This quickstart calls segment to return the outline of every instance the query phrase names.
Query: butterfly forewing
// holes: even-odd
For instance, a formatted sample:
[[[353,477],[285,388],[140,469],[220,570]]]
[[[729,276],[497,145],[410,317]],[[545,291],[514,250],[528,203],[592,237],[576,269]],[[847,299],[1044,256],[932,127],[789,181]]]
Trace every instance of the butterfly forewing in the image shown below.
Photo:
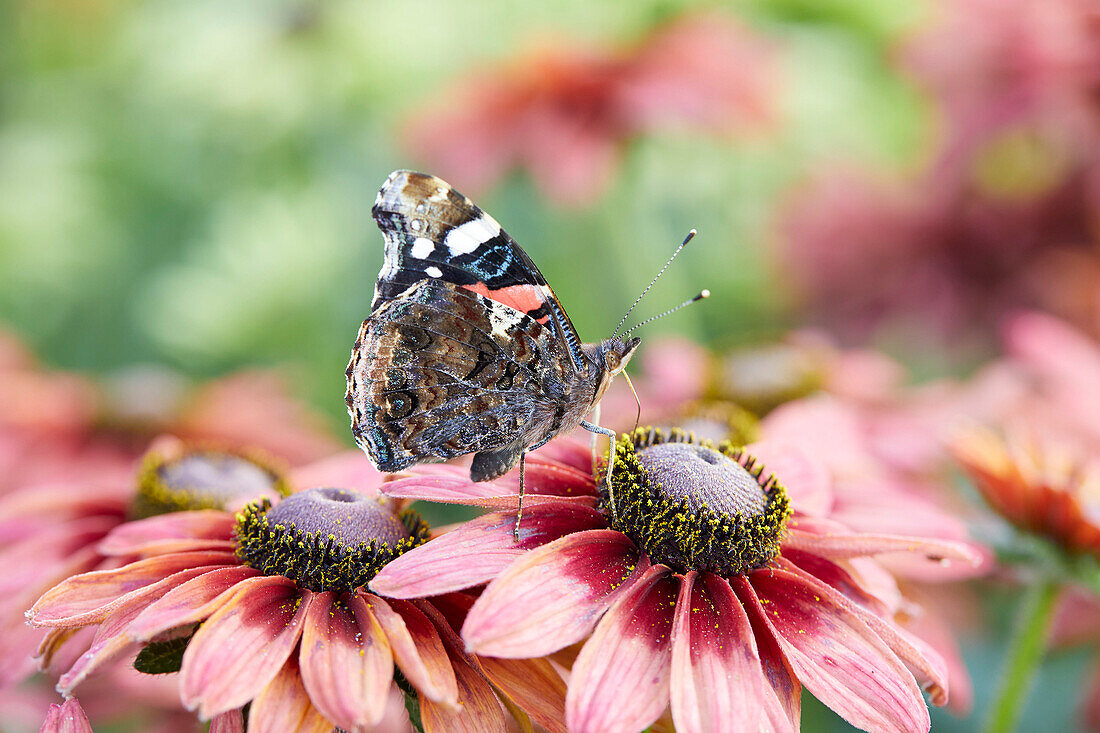
[[[568,348],[568,355],[576,369],[582,366],[580,341],[571,322],[535,264],[493,218],[439,178],[410,171],[396,171],[386,180],[371,211],[386,240],[384,263],[376,284],[372,314],[385,303],[399,297],[417,282],[428,280],[444,281],[477,293],[527,315],[541,324],[551,324]]]

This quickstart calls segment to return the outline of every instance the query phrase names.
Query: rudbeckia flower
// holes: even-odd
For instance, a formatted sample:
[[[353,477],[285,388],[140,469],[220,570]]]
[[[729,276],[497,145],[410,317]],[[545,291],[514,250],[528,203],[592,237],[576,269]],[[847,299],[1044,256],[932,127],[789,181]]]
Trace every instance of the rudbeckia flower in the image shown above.
[[[462,636],[474,653],[501,658],[540,657],[583,642],[573,665],[566,704],[567,724],[573,732],[640,730],[656,721],[669,706],[677,731],[760,730],[798,730],[802,685],[855,726],[874,731],[927,731],[930,724],[920,685],[941,705],[948,699],[946,672],[939,655],[892,622],[890,606],[898,596],[891,577],[871,558],[882,553],[917,553],[937,563],[977,561],[969,549],[959,543],[850,531],[840,524],[801,512],[799,502],[828,491],[824,470],[793,450],[762,444],[739,448],[698,443],[685,433],[638,430],[619,444],[611,494],[602,494],[587,448],[563,438],[532,454],[526,466],[527,502],[516,543],[516,490],[513,481],[473,484],[453,467],[433,468],[383,486],[388,495],[487,506],[501,510],[475,519],[398,558],[373,579],[371,589],[395,598],[432,595],[488,583],[463,623]]]
[[[973,428],[960,435],[953,444],[954,454],[990,506],[999,514],[1018,528],[1044,536],[1069,552],[1100,554],[1100,460],[1069,445],[1019,433],[1002,434],[986,428]]]
[[[50,628],[47,654],[80,628],[94,628],[92,646],[61,678],[57,689],[66,694],[105,662],[138,652],[134,666],[151,673],[178,671],[181,700],[204,720],[248,706],[249,731],[365,730],[381,722],[397,689],[417,699],[425,731],[504,731],[505,713],[496,691],[512,710],[516,704],[534,706],[531,716],[549,730],[561,730],[552,710],[560,708],[565,686],[546,661],[516,662],[485,668],[466,651],[446,619],[451,607],[462,607],[464,599],[391,600],[366,591],[364,585],[390,561],[429,538],[429,528],[418,514],[378,495],[373,485],[361,489],[317,488],[250,504],[237,513],[214,509],[166,514],[117,526],[101,544],[100,551],[117,558],[140,558],[115,568],[73,576],[47,592],[27,614],[32,624]],[[338,464],[315,473],[331,475],[347,468]]]
[[[27,486],[0,496],[0,554],[12,568],[0,585],[0,686],[15,683],[35,670],[33,654],[42,641],[42,632],[26,626],[24,612],[46,589],[72,575],[117,564],[117,559],[100,552],[99,543],[114,528],[124,523],[128,517],[200,508],[234,508],[263,497],[275,498],[288,491],[283,471],[258,454],[212,449],[189,448],[174,439],[163,438],[148,452],[136,482],[99,481]]]

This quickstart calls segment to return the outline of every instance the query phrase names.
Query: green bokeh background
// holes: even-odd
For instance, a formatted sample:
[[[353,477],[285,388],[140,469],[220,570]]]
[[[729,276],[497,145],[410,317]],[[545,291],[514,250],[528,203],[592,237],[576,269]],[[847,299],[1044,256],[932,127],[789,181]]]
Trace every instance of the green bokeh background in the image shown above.
[[[559,37],[618,47],[640,37],[656,23],[699,5],[669,0],[457,3],[452,0],[289,2],[285,0],[40,1],[0,1],[0,319],[24,336],[49,365],[104,374],[137,364],[161,364],[202,379],[252,364],[285,366],[299,395],[330,417],[337,435],[347,436],[343,372],[358,325],[366,314],[383,248],[369,211],[378,187],[392,169],[424,164],[399,142],[401,124],[468,70],[502,64],[533,41]],[[725,9],[775,41],[781,51],[780,123],[766,134],[737,142],[686,132],[631,140],[609,191],[580,209],[560,209],[544,201],[523,173],[515,173],[478,198],[540,265],[587,341],[604,336],[691,226],[700,234],[639,312],[651,314],[707,287],[714,298],[646,331],[682,333],[719,348],[778,334],[798,324],[787,306],[792,298],[774,247],[775,221],[785,193],[815,167],[844,159],[892,170],[913,170],[925,162],[936,127],[936,109],[891,63],[891,49],[928,19],[927,6],[902,0],[748,0],[704,6]],[[1068,730],[1084,653],[1060,656],[1045,668],[1020,729]],[[990,697],[1008,620],[967,645],[981,711]],[[804,730],[845,730],[843,723],[807,697]],[[977,724],[935,711],[934,731],[969,731]],[[1007,620],[1013,598],[995,601]]]

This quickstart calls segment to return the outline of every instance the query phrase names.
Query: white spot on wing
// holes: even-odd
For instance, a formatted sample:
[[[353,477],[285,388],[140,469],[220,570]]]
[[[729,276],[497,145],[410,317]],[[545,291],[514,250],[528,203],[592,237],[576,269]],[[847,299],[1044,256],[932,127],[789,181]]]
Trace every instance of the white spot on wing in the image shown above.
[[[472,253],[484,243],[497,236],[500,232],[500,226],[496,221],[486,215],[483,215],[450,230],[446,236],[445,243],[452,256]]]
[[[415,240],[409,252],[412,257],[418,259],[426,259],[433,251],[435,246],[433,241],[424,237],[420,237]]]
[[[430,266],[425,269],[425,273],[433,278],[438,278],[442,277],[442,271],[438,267],[434,266]]]
[[[491,325],[491,330],[493,335],[504,339],[508,339],[508,330],[513,327],[521,321],[523,316],[516,310],[502,304],[494,302],[488,313]]]

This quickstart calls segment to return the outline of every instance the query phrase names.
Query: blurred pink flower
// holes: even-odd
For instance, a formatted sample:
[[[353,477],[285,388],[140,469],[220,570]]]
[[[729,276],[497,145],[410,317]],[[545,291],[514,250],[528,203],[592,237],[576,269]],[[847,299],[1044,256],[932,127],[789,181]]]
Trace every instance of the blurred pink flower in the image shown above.
[[[611,519],[592,472],[589,448],[564,437],[531,454],[527,462],[525,511],[516,543],[517,477],[513,474],[495,482],[474,484],[455,466],[434,467],[382,486],[389,496],[484,506],[497,510],[454,529],[397,559],[371,581],[373,590],[397,597],[433,595],[488,583],[463,624],[463,638],[475,652],[505,658],[546,655],[587,638],[573,666],[565,708],[571,732],[638,730],[655,722],[669,704],[677,731],[741,729],[798,730],[802,684],[851,723],[871,731],[928,730],[929,718],[916,681],[928,688],[936,705],[947,702],[947,671],[938,654],[892,622],[901,594],[875,556],[899,553],[974,562],[978,556],[960,543],[880,533],[855,532],[802,506],[829,506],[831,490],[825,470],[795,449],[765,443],[722,452],[643,430],[622,446],[616,460],[617,519]],[[657,529],[642,531],[649,519],[675,527],[679,536],[710,537],[681,547]],[[715,511],[725,518],[723,528],[696,536],[691,528]],[[720,496],[738,506],[712,510]],[[666,486],[683,502],[674,505]],[[739,550],[714,553],[729,544]]]
[[[71,577],[47,592],[27,614],[33,624],[50,628],[58,646],[76,629],[95,628],[93,644],[61,677],[58,688],[67,693],[103,664],[135,653],[145,643],[189,636],[179,672],[180,698],[204,720],[250,704],[249,730],[284,731],[292,720],[303,730],[366,729],[393,718],[395,665],[418,694],[425,731],[504,730],[505,714],[488,680],[525,706],[564,696],[563,685],[546,663],[533,662],[483,666],[464,649],[437,606],[425,601],[385,600],[362,587],[388,561],[427,539],[430,531],[417,514],[377,495],[378,472],[365,471],[376,482],[358,489],[320,488],[298,492],[280,501],[250,505],[237,514],[214,510],[168,514],[115,527],[101,545],[102,552],[117,558],[141,558],[115,568]],[[331,463],[314,473],[333,475],[356,473],[350,466]],[[555,721],[532,711],[535,720],[553,730]],[[407,718],[396,728],[408,730]]]
[[[688,16],[656,29],[632,49],[620,51],[584,51],[566,45],[526,54],[501,71],[477,74],[446,94],[444,100],[416,113],[409,126],[408,145],[430,168],[470,193],[485,189],[513,167],[525,167],[548,197],[564,205],[586,204],[608,184],[626,139],[674,126],[700,126],[722,134],[764,127],[774,114],[777,81],[772,44],[722,13]]]
[[[791,196],[782,218],[779,262],[805,312],[862,337],[879,326],[900,327],[938,337],[980,336],[989,343],[999,317],[1016,307],[1043,307],[1097,332],[1100,291],[1100,78],[1100,33],[1092,0],[1010,0],[1007,4],[988,0],[939,3],[939,20],[903,45],[900,55],[917,82],[945,109],[944,126],[925,169],[911,179],[895,179],[846,167],[818,172]]]

